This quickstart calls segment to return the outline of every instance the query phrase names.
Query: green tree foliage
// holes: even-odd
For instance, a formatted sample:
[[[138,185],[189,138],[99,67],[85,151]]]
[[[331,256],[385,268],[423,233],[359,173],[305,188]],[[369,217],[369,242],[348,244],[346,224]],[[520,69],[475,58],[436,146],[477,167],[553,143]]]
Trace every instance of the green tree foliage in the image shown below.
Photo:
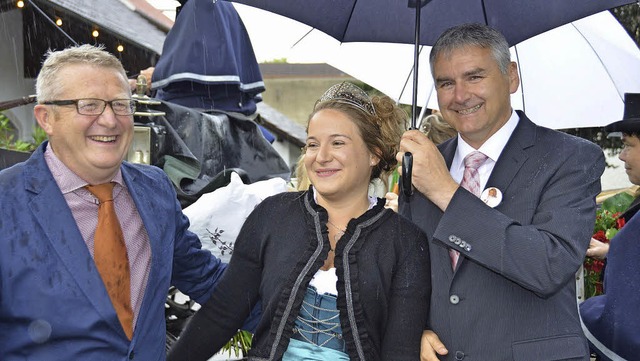
[[[19,139],[15,139],[16,131],[11,124],[10,119],[0,112],[0,148],[29,152],[33,151],[42,142],[47,139],[47,136],[43,129],[37,125],[33,127],[32,141],[27,142]]]
[[[631,4],[615,8],[611,10],[613,14],[623,26],[634,40],[640,47],[640,2]]]

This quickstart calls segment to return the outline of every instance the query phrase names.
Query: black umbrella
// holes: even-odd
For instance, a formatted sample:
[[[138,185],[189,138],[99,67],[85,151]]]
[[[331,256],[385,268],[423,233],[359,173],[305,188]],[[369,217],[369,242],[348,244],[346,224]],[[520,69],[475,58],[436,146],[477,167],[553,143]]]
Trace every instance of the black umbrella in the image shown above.
[[[433,45],[438,36],[447,28],[464,23],[480,23],[488,25],[500,31],[504,35],[511,46],[529,38],[559,26],[604,10],[636,2],[638,0],[603,0],[599,1],[577,0],[410,0],[406,1],[380,0],[231,0],[236,2],[259,8],[279,14],[311,26],[329,35],[342,42],[382,42],[415,44],[415,48],[412,116],[411,127],[416,128],[416,101],[418,72],[417,63],[419,45]],[[403,163],[403,184],[405,192],[410,192],[411,155],[407,154]],[[418,1],[420,6],[414,6]],[[421,17],[421,11],[425,16]]]

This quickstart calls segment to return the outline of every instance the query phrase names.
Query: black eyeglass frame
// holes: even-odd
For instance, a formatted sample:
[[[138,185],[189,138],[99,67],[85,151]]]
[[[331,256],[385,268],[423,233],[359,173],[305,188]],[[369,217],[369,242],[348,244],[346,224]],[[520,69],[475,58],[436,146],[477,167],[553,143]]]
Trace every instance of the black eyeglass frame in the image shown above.
[[[54,100],[41,102],[41,104],[47,105],[66,106],[71,105],[75,105],[78,114],[88,116],[98,116],[103,114],[108,104],[110,106],[115,115],[122,116],[127,116],[135,114],[137,104],[136,100],[132,99],[123,98],[119,99],[114,99],[110,101],[105,100],[96,98],[80,98],[78,99],[58,100]],[[82,101],[97,101],[101,102],[102,106],[102,110],[98,113],[89,113],[89,114],[81,112],[79,104]],[[113,106],[113,102],[126,101],[131,102],[130,112],[124,113],[115,110]]]

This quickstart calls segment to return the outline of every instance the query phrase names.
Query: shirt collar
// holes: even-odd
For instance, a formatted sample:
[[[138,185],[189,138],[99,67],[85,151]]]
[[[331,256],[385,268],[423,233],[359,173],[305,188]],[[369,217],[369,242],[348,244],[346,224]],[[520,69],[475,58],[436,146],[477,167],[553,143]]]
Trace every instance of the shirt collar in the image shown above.
[[[511,136],[519,121],[519,117],[517,113],[512,110],[511,115],[508,121],[481,146],[478,150],[490,158],[494,162],[496,162]],[[462,160],[470,153],[476,150],[463,140],[459,133],[458,135],[457,157]]]
[[[44,154],[45,160],[58,186],[63,194],[69,193],[88,185],[89,183],[84,180],[68,168],[55,154],[48,143]],[[121,169],[120,168],[111,181],[122,186],[124,186]]]

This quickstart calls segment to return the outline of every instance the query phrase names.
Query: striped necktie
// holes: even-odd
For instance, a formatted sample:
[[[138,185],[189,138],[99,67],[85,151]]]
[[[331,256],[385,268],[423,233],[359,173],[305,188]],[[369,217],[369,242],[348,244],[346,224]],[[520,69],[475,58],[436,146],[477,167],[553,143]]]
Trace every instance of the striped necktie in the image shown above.
[[[489,158],[486,155],[478,151],[473,151],[464,158],[464,165],[465,167],[462,182],[461,180],[460,186],[466,189],[473,194],[479,197],[481,193],[480,177],[477,169]],[[451,248],[449,251],[453,269],[455,270],[459,256],[459,252]]]

